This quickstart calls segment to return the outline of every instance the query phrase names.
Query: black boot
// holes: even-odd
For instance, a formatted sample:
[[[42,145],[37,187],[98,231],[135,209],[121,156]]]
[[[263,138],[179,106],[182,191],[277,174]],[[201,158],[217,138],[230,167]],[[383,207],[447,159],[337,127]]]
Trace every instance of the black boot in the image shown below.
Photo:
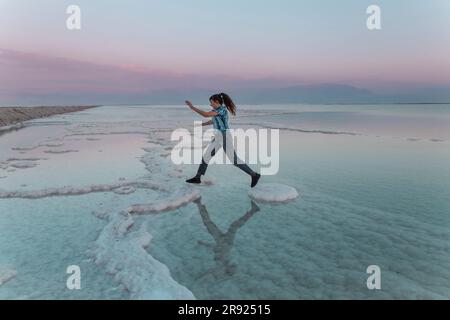
[[[252,174],[251,188],[255,187],[259,180],[261,176],[260,174],[256,173],[253,176]]]
[[[196,175],[196,176],[190,179],[186,180],[187,183],[198,184],[202,183],[201,182],[200,176],[198,175]]]

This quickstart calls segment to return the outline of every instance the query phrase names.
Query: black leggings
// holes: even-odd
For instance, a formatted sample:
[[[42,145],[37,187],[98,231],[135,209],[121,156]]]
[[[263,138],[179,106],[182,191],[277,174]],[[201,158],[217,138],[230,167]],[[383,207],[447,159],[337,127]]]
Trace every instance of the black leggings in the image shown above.
[[[233,165],[250,175],[254,175],[255,173],[250,167],[238,158],[233,146],[231,136],[228,132],[221,134],[223,143],[222,145],[217,144],[215,140],[217,137],[217,135],[207,149],[206,155],[209,151],[210,155],[209,159],[211,159],[222,146],[228,157],[227,146],[226,142],[228,137],[232,149],[228,151],[233,151]],[[209,163],[205,161],[205,157],[202,157],[202,162],[199,167],[197,172],[197,176],[204,175],[206,171]]]

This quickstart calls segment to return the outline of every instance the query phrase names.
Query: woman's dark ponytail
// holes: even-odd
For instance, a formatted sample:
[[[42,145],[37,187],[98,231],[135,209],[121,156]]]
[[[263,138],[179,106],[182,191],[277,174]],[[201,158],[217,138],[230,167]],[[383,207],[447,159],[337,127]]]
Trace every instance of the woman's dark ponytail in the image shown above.
[[[233,101],[230,96],[222,92],[223,93],[216,94],[210,97],[210,100],[214,100],[219,102],[221,104],[225,105],[228,110],[232,115],[236,115],[236,107]]]

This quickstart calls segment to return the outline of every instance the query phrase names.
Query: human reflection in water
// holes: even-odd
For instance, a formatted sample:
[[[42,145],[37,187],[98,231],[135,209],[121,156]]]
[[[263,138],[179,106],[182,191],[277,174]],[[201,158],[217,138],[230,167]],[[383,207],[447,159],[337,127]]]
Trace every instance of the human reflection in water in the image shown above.
[[[238,229],[242,227],[256,212],[260,211],[260,209],[256,203],[252,199],[251,203],[251,207],[243,216],[232,223],[226,232],[222,232],[211,219],[205,205],[201,204],[201,198],[195,201],[203,222],[207,229],[214,239],[215,243],[209,243],[202,241],[198,241],[198,243],[212,250],[214,254],[215,267],[202,274],[198,279],[211,274],[215,278],[226,278],[233,275],[236,270],[236,266],[230,260],[230,255]]]

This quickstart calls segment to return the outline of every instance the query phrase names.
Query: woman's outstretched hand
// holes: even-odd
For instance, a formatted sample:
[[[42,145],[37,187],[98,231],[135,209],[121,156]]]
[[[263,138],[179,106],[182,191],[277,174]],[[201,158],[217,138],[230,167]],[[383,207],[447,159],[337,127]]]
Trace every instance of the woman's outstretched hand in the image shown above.
[[[194,106],[190,101],[187,100],[185,101],[186,105],[190,107],[190,109],[204,117],[209,117],[216,116],[217,114],[217,112],[206,112],[199,109]]]
[[[191,109],[193,106],[193,104],[189,101],[187,100],[185,101],[186,105],[188,105]]]

